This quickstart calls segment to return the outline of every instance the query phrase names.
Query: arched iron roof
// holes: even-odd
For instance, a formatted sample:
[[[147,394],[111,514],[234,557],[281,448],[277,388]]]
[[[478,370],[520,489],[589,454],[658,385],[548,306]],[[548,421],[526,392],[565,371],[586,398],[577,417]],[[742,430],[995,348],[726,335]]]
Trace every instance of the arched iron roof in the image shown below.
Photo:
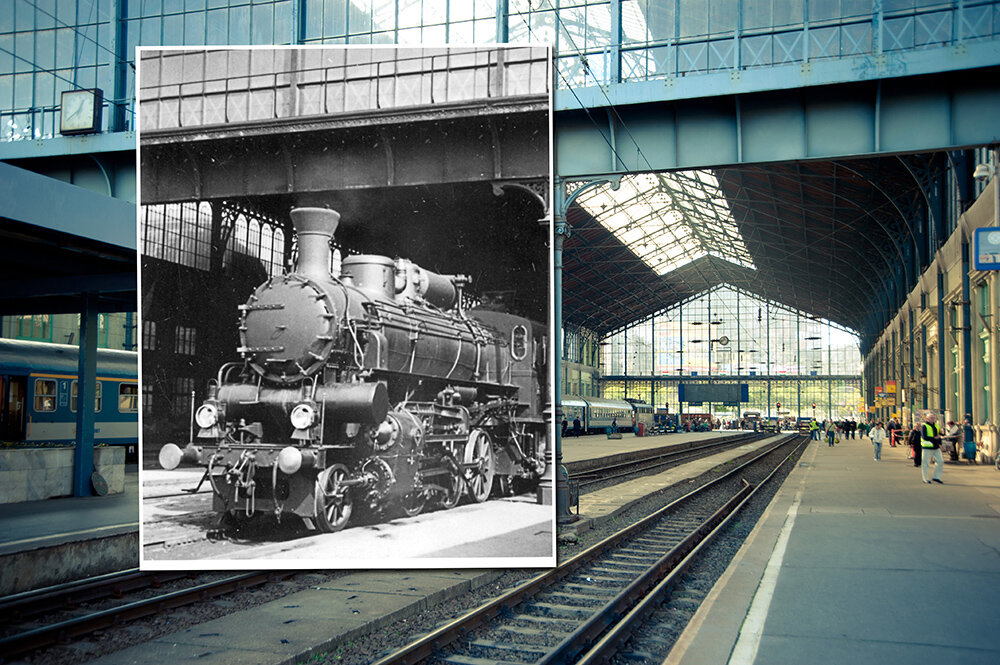
[[[942,198],[948,172],[954,169],[959,183],[970,179],[964,154],[931,153],[916,155],[764,164],[714,169],[709,179],[696,172],[628,176],[617,194],[605,186],[602,194],[580,198],[566,215],[573,232],[564,245],[563,324],[588,328],[602,335],[644,318],[717,285],[728,284],[859,332],[865,350],[896,312],[946,236]],[[699,183],[695,189],[677,185],[685,181]],[[958,208],[965,209],[972,201],[961,200]],[[637,182],[648,189],[642,194]]]

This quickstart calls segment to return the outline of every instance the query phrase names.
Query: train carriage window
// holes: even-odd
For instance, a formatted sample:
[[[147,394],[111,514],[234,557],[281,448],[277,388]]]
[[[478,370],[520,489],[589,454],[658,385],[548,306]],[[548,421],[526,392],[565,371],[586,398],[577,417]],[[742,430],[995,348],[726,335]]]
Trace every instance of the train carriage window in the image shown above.
[[[36,379],[35,384],[34,410],[37,412],[50,412],[55,411],[56,407],[57,385],[55,380],[47,379]]]
[[[119,412],[138,412],[138,386],[134,384],[121,383],[119,387]]]
[[[78,381],[74,380],[71,386],[71,394],[70,407],[72,412],[77,412],[78,385]],[[100,412],[102,405],[102,384],[99,380],[96,384],[95,405],[95,412]]]
[[[517,325],[512,329],[511,336],[511,354],[514,359],[519,361],[524,359],[527,355],[528,351],[528,335],[527,328],[523,325]]]

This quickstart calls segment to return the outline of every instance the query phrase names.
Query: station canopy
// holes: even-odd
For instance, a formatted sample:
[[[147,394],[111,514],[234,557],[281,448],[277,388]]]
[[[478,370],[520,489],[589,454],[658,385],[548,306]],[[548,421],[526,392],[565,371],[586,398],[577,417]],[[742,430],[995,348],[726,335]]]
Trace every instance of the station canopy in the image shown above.
[[[946,154],[808,162],[786,162],[724,168],[624,175],[615,190],[610,183],[582,190],[566,215],[572,231],[564,246],[563,319],[565,326],[586,328],[603,336],[725,283],[852,330],[871,340],[891,314],[887,296],[895,274],[902,273],[906,287],[893,290],[898,300],[916,281],[915,264],[927,232],[908,220],[927,220],[929,213],[922,183],[937,177],[950,164]]]

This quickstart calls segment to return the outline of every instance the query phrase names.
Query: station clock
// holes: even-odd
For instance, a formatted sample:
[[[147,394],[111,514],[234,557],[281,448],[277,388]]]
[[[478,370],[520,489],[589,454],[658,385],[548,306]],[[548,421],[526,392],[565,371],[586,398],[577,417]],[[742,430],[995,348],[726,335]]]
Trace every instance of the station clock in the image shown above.
[[[64,135],[75,135],[100,132],[101,128],[103,97],[103,92],[99,89],[80,89],[63,92],[61,98],[60,133]]]

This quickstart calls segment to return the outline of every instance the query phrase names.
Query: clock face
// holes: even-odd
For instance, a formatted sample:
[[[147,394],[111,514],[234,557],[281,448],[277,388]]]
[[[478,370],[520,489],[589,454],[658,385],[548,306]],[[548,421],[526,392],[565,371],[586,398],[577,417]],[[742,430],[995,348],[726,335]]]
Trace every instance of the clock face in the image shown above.
[[[988,243],[995,246],[1000,244],[1000,232],[996,231],[986,233],[986,238]]]
[[[62,104],[60,126],[60,133],[78,133],[98,130],[99,114],[95,113],[95,106],[99,103],[96,98],[95,91],[89,90],[66,91],[62,95]]]

